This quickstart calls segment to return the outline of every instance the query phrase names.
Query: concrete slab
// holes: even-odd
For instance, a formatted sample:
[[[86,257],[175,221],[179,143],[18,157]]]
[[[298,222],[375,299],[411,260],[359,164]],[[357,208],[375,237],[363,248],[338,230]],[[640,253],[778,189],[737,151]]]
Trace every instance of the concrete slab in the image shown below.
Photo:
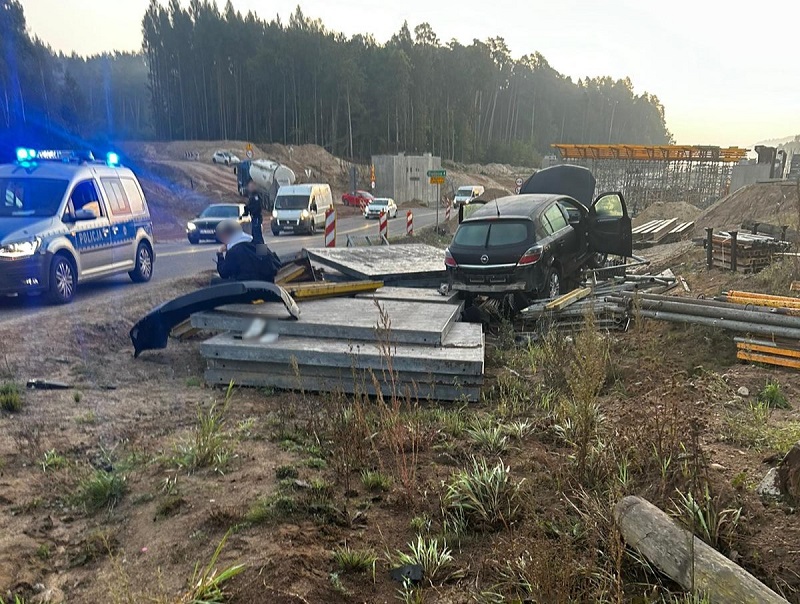
[[[269,387],[290,390],[301,389],[310,392],[329,392],[351,394],[357,393],[375,395],[378,389],[373,382],[363,386],[355,384],[351,381],[332,378],[323,378],[313,377],[298,380],[297,376],[272,375],[268,374],[214,369],[208,369],[205,373],[205,381],[211,385],[227,385],[232,382],[238,386]],[[378,385],[384,397],[393,396],[393,391],[400,399],[415,401],[458,401],[477,402],[480,397],[480,387],[468,385],[415,384],[403,384],[399,389],[386,382],[379,382]]]
[[[355,298],[363,298],[383,300],[392,300],[417,301],[443,304],[458,303],[460,296],[458,292],[451,292],[444,295],[440,294],[437,288],[391,287],[383,287],[373,292],[357,294]]]
[[[435,346],[441,346],[461,312],[461,304],[436,304],[423,302],[392,300],[379,300],[377,305],[373,299],[331,298],[300,303],[301,315],[298,321],[289,321],[280,316],[277,305],[230,305],[211,311],[196,313],[192,316],[192,326],[211,331],[228,331],[242,334],[248,332],[256,321],[263,321],[260,332],[291,336],[315,338],[330,338],[342,341],[378,342],[379,338],[388,337],[391,344],[421,344]],[[380,308],[388,317],[391,326],[387,337],[379,334],[377,330],[380,320]]]
[[[351,277],[362,279],[381,280],[388,284],[411,280],[418,282],[428,280],[433,281],[446,279],[443,250],[426,244],[397,244],[399,245],[341,248],[312,248],[306,250],[311,260],[329,267]]]
[[[376,344],[369,342],[356,343],[330,339],[287,336],[279,336],[273,341],[264,344],[256,340],[241,340],[229,334],[219,334],[201,345],[201,353],[208,359],[221,359],[289,364],[293,361],[303,365],[382,370],[389,366],[387,356],[391,356],[391,366],[394,371],[428,372],[438,374],[461,375],[482,375],[484,368],[484,340],[481,325],[455,323],[444,339],[442,347],[401,344],[394,346],[388,352]]]
[[[298,364],[296,374],[294,367],[286,364],[265,362],[218,359],[207,359],[207,365],[209,369],[257,373],[269,375],[280,375],[288,377],[318,378],[329,378],[349,381],[359,385],[364,385],[373,382],[373,377],[380,381],[392,383],[392,373],[387,370],[379,370],[333,367],[302,365]],[[481,386],[484,381],[483,375],[467,375],[435,374],[427,372],[394,371],[394,382],[400,384],[434,384],[454,386],[459,385]]]

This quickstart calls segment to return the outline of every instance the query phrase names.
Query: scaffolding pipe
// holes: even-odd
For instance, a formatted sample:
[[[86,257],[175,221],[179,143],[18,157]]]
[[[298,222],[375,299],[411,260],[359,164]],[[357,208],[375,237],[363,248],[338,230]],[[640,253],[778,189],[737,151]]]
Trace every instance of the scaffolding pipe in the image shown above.
[[[725,308],[772,313],[778,315],[797,316],[799,311],[795,309],[770,307],[753,303],[743,304],[729,302],[725,296],[710,298],[694,298],[670,296],[666,296],[658,294],[639,292],[622,291],[617,294],[629,299],[637,299],[675,301],[683,304],[687,304]]]
[[[678,313],[649,310],[643,310],[639,312],[640,317],[679,323],[693,324],[719,328],[733,331],[765,336],[772,338],[785,338],[800,339],[800,329],[766,325],[742,321],[719,319]]]
[[[693,304],[686,304],[675,301],[642,299],[640,303],[642,309],[653,311],[663,310],[667,312],[719,319],[753,323],[797,329],[800,334],[800,318],[783,315],[777,315],[769,313],[731,308],[723,308]],[[610,301],[616,301],[612,297]]]

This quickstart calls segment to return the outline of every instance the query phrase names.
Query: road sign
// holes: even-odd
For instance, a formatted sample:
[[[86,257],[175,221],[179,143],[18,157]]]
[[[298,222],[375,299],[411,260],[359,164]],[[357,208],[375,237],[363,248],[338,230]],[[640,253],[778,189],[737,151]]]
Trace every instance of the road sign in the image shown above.
[[[515,185],[518,187],[522,187],[523,183],[524,182],[522,178],[517,178],[515,181]]]
[[[246,151],[246,155],[248,159],[252,159],[253,155],[253,153],[252,149],[247,149]]]
[[[442,169],[438,169],[440,170],[431,170],[427,171],[427,176],[431,178],[440,178],[444,179],[446,176],[446,170]]]
[[[441,185],[445,184],[445,177],[434,176],[430,176],[430,184],[435,185]]]

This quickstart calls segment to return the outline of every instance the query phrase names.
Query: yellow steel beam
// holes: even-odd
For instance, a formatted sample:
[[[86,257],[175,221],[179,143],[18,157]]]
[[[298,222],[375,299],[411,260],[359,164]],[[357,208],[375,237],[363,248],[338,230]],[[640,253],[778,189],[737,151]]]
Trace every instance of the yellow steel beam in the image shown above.
[[[354,281],[341,283],[325,282],[287,284],[284,288],[295,300],[303,300],[341,296],[347,296],[365,292],[374,291],[383,286],[383,281]]]
[[[652,161],[694,161],[698,162],[709,161],[730,163],[739,161],[746,158],[747,149],[735,147],[723,148],[712,146],[692,146],[670,145],[653,146],[631,145],[608,145],[568,144],[558,143],[551,146],[558,149],[564,159],[622,159]]]
[[[791,310],[800,310],[800,301],[790,302],[768,299],[741,297],[736,297],[728,296],[726,300],[727,302],[744,305],[750,305],[761,306]],[[795,313],[787,313],[791,315]]]
[[[744,342],[737,342],[737,350],[748,352],[765,353],[777,356],[797,358],[800,359],[800,350],[796,350],[763,345]]]
[[[747,298],[766,299],[791,303],[800,303],[800,298],[787,296],[781,296],[765,294],[754,292],[740,291],[732,290],[727,293],[728,297]]]
[[[800,359],[796,359],[760,354],[739,350],[737,353],[737,358],[741,360],[750,361],[796,369],[800,369]]]

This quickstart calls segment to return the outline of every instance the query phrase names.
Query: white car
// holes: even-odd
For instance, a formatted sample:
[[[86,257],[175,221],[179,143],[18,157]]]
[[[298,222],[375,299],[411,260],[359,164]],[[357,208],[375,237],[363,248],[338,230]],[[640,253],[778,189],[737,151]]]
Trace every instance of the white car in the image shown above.
[[[365,209],[364,214],[365,219],[378,218],[381,213],[387,213],[389,219],[397,217],[398,208],[394,200],[390,198],[374,198]]]
[[[241,160],[235,155],[228,151],[218,150],[213,154],[212,159],[212,163],[218,163],[226,165],[232,165],[240,163]]]

